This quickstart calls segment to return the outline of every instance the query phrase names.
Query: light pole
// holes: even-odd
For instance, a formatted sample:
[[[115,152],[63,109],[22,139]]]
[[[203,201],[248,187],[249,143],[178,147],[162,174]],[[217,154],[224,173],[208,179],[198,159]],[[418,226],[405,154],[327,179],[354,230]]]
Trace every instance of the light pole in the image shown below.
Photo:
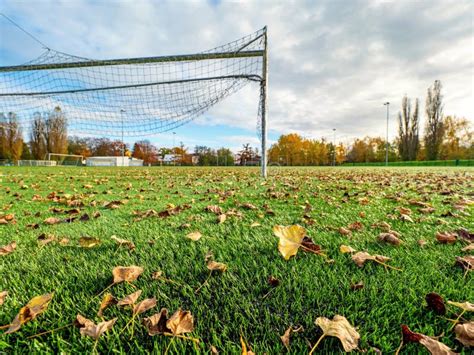
[[[124,135],[124,117],[125,110],[123,109],[120,110],[121,114],[121,128],[122,152],[122,165],[124,165],[125,148]]]
[[[333,128],[333,135],[334,133],[333,140],[333,166],[336,166],[336,130],[337,129]]]
[[[386,121],[387,119],[386,130],[386,152],[385,161],[385,165],[388,166],[388,151],[389,147],[388,136],[389,115],[389,107],[390,103],[388,101],[384,103],[384,107],[385,105],[387,108],[387,116]]]
[[[172,132],[173,134],[173,148],[175,148],[175,140],[176,132]]]

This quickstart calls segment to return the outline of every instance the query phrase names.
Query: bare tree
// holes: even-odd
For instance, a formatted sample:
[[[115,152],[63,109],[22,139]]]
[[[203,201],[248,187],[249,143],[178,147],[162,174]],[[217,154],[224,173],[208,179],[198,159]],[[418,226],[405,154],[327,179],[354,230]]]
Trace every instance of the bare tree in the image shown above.
[[[36,159],[44,159],[47,152],[46,133],[46,125],[40,112],[35,113],[31,124],[30,135],[30,140],[31,152],[35,160]]]
[[[438,157],[444,134],[443,119],[443,108],[441,90],[442,86],[440,81],[436,80],[432,86],[427,91],[425,110],[427,120],[424,140],[427,158],[429,160],[436,160]]]
[[[46,133],[46,139],[47,149],[49,153],[55,153],[66,154],[68,149],[67,130],[67,121],[63,112],[62,112],[60,107],[56,107],[49,115],[45,123]]]
[[[419,148],[419,102],[416,98],[414,112],[411,111],[411,100],[405,95],[402,100],[402,111],[398,114],[399,123],[399,127],[398,148],[401,159],[407,161],[415,160],[417,156]]]

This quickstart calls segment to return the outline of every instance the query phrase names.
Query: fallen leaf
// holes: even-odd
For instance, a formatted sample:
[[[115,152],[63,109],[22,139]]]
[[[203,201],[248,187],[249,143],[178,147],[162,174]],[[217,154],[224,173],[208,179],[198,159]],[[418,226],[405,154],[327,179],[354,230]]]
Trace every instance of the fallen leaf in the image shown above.
[[[227,217],[227,215],[225,214],[222,214],[218,215],[217,219],[217,223],[220,224],[224,223],[226,221]]]
[[[363,288],[364,287],[364,283],[361,281],[358,282],[350,285],[351,290],[358,290]]]
[[[442,315],[446,314],[446,309],[445,304],[443,299],[439,294],[432,292],[433,293],[428,293],[425,297],[425,299],[427,303],[428,309],[432,310],[433,311],[438,315]]]
[[[143,322],[148,331],[148,334],[151,336],[168,332],[171,332],[166,325],[168,318],[168,311],[166,308],[162,308],[160,312],[149,317],[143,319]]]
[[[356,254],[352,255],[352,260],[360,267],[362,267],[367,260],[370,260],[375,261],[381,263],[385,263],[385,262],[390,260],[390,258],[380,255],[372,255],[366,252],[357,252]]]
[[[156,305],[156,298],[149,298],[151,299],[146,299],[140,302],[136,305],[133,308],[133,314],[135,315],[143,313],[150,309],[155,307]]]
[[[54,235],[50,234],[41,233],[37,238],[38,243],[42,245],[45,245],[55,240],[56,238]]]
[[[9,244],[1,247],[0,248],[0,256],[6,255],[11,253],[16,249],[17,245],[15,241],[14,241]]]
[[[302,331],[302,326],[301,326],[297,328],[289,327],[281,337],[280,335],[282,342],[286,348],[289,348],[290,342],[290,337],[292,333],[296,333]]]
[[[186,238],[190,239],[194,241],[198,241],[202,236],[202,234],[198,231],[194,231],[196,232],[192,232],[186,235]]]
[[[345,245],[341,245],[339,249],[340,249],[340,252],[344,254],[347,253],[351,253],[356,252],[356,250],[349,246]]]
[[[97,325],[92,322],[79,314],[78,313],[75,324],[80,328],[80,334],[84,336],[89,336],[96,340],[104,333],[112,328],[115,323],[117,318],[112,319],[108,321],[104,321],[97,324]]]
[[[142,292],[141,290],[137,290],[137,291],[124,297],[124,298],[118,301],[117,305],[120,306],[129,306],[134,305],[140,296]]]
[[[280,252],[283,256],[285,260],[289,260],[291,256],[296,255],[306,233],[306,229],[301,226],[297,225],[286,226],[277,225],[273,229],[275,236],[279,237],[279,243],[278,248]]]
[[[99,309],[97,315],[100,317],[102,317],[103,313],[104,310],[110,306],[113,305],[117,304],[118,301],[116,299],[112,294],[108,293],[104,295],[104,296],[99,307]]]
[[[456,339],[460,342],[465,346],[470,346],[470,347],[474,346],[474,321],[470,321],[470,322],[462,324],[457,324],[454,329],[456,335]]]
[[[166,327],[171,330],[173,335],[177,335],[192,332],[194,328],[194,322],[193,317],[189,311],[183,311],[179,309],[166,321]]]
[[[389,232],[387,233],[383,233],[379,234],[378,239],[379,240],[397,246],[401,244],[401,240],[394,234]]]
[[[443,232],[437,232],[436,234],[436,238],[439,243],[446,244],[450,244],[455,243],[457,239],[457,235],[455,233]]]
[[[448,301],[447,303],[456,307],[463,309],[464,311],[473,312],[474,312],[474,304],[466,301],[466,302],[461,303],[459,302]]]
[[[474,270],[474,256],[468,255],[470,256],[460,257],[456,257],[456,264],[460,266],[466,270],[466,271],[470,271]]]
[[[49,217],[44,220],[44,223],[48,225],[52,225],[57,224],[61,222],[61,219],[54,217]]]
[[[131,241],[119,238],[117,236],[113,235],[111,237],[112,241],[113,240],[120,246],[125,246],[130,250],[134,250],[135,248],[135,244],[132,242]]]
[[[242,336],[240,336],[240,340],[242,349],[242,351],[241,355],[254,355],[254,352],[250,351],[252,350],[247,350],[247,346]]]
[[[47,308],[54,295],[53,293],[52,293],[34,297],[23,307],[22,307],[17,315],[10,325],[8,329],[4,334],[9,334],[18,331],[22,325],[36,318],[40,314],[44,312]]]
[[[207,268],[212,271],[218,271],[225,272],[227,269],[227,265],[223,263],[214,261],[213,260],[209,260],[207,264]]]
[[[206,211],[211,212],[217,215],[219,215],[223,214],[223,211],[221,207],[216,205],[210,205],[205,208]]]
[[[461,250],[465,252],[472,251],[474,250],[474,243],[472,243],[462,249]]]
[[[449,347],[444,344],[433,338],[420,333],[416,333],[411,331],[406,325],[402,325],[403,343],[409,343],[409,342],[422,344],[432,355],[456,355]]]
[[[417,242],[419,246],[423,248],[427,243],[425,240],[418,240]]]
[[[119,267],[115,267],[112,271],[113,277],[113,283],[115,284],[126,281],[127,282],[131,282],[136,280],[143,272],[144,271],[142,267],[136,266],[122,267],[124,266],[117,266]]]
[[[0,305],[3,305],[6,297],[8,296],[8,291],[1,291],[0,294]]]
[[[280,283],[280,280],[277,278],[273,276],[269,276],[267,282],[268,280],[268,284],[273,287],[277,287]]]
[[[338,230],[341,235],[350,235],[352,232],[348,229],[344,227],[340,227]]]
[[[349,352],[356,349],[360,338],[359,334],[354,327],[352,327],[345,317],[338,315],[334,315],[333,320],[323,317],[318,317],[314,323],[321,328],[323,332],[322,337],[329,336],[337,337],[341,342],[345,351]],[[311,350],[314,351],[314,348]]]
[[[307,252],[311,252],[316,254],[320,254],[321,250],[321,246],[318,245],[314,243],[312,239],[307,236],[305,236],[302,241],[301,244],[303,251]]]
[[[93,237],[88,236],[84,236],[79,239],[79,245],[84,248],[91,248],[97,246],[101,244],[101,240]]]
[[[472,233],[466,229],[462,228],[458,230],[456,232],[459,237],[463,239],[471,242],[474,241],[474,233]]]

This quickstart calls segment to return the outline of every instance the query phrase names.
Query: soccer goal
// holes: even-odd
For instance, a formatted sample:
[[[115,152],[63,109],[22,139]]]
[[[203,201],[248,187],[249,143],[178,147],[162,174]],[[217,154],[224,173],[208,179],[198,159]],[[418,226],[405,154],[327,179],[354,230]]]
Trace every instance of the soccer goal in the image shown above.
[[[170,131],[193,120],[248,84],[256,83],[259,87],[258,94],[257,131],[261,141],[262,159],[261,163],[262,175],[266,176],[267,156],[266,137],[268,57],[267,50],[267,31],[266,27],[255,33],[207,51],[194,54],[103,60],[88,59],[71,55],[47,48],[45,52],[33,61],[20,65],[0,67],[0,112],[14,112],[20,123],[27,132],[36,113],[46,114],[59,106],[67,119],[68,132],[80,135],[118,137],[139,137]]]
[[[48,153],[47,156],[47,160],[50,161],[55,161],[57,166],[58,165],[80,166],[84,164],[84,157],[81,155],[66,154],[52,153]]]

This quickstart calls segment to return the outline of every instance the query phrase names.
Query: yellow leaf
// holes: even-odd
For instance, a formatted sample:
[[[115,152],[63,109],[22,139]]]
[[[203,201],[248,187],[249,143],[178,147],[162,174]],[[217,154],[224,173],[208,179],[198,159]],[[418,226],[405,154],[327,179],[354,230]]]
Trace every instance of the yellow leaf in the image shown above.
[[[122,299],[118,301],[117,305],[120,306],[134,305],[140,296],[142,292],[141,290],[137,290],[137,291],[131,294],[126,296]]]
[[[54,294],[52,293],[50,294],[46,294],[32,298],[25,306],[21,308],[19,312],[13,321],[10,325],[9,329],[4,334],[9,334],[15,332],[20,329],[23,324],[29,321],[34,319],[38,315],[44,312],[47,308]]]
[[[194,241],[198,241],[202,236],[202,234],[198,231],[194,231],[196,232],[192,232],[186,235],[186,238],[190,239]]]
[[[278,248],[280,252],[283,256],[285,260],[289,260],[291,256],[296,255],[304,237],[306,233],[305,228],[299,225],[284,226],[278,225],[273,228],[274,233],[279,239],[279,243]]]
[[[173,335],[177,335],[194,331],[193,317],[189,311],[183,311],[179,309],[167,320],[166,324],[167,328],[169,328],[173,334]]]
[[[133,307],[133,313],[134,315],[143,313],[150,309],[155,307],[156,305],[156,298],[149,298],[151,299],[146,299],[142,301]]]
[[[101,241],[99,239],[92,237],[86,236],[84,236],[79,239],[79,243],[81,247],[86,248],[90,248],[100,245]]]
[[[116,304],[117,304],[117,301],[113,295],[109,293],[105,294],[101,302],[97,315],[100,317],[102,317],[103,313],[104,310],[111,305]]]
[[[351,253],[356,252],[356,250],[349,246],[345,245],[341,245],[340,248],[340,252],[344,254],[345,253]]]
[[[474,312],[474,304],[466,301],[467,302],[459,303],[461,302],[456,302],[448,301],[447,303],[459,308],[463,309],[464,311],[473,312]]]
[[[117,266],[119,267],[115,267],[112,271],[113,277],[114,278],[113,283],[115,284],[126,281],[127,282],[131,282],[136,280],[143,272],[144,271],[142,267],[136,266],[131,266],[127,267]]]
[[[323,336],[330,336],[337,337],[341,342],[345,351],[348,352],[355,350],[358,346],[358,342],[360,338],[359,334],[354,327],[352,327],[345,317],[339,315],[335,315],[333,320],[323,317],[318,317],[314,323],[321,328],[323,332]]]
[[[212,271],[218,271],[225,272],[227,269],[227,265],[223,263],[210,260],[207,265],[207,268]]]

